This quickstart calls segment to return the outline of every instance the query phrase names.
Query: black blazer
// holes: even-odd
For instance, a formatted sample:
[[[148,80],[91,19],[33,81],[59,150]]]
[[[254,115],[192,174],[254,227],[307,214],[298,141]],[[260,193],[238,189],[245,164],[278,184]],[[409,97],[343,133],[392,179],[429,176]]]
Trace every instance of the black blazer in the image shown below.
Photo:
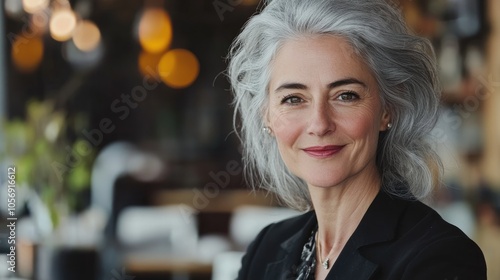
[[[418,201],[407,201],[389,195],[381,191],[374,200],[332,267],[326,279],[333,280],[395,279],[458,280],[468,279],[475,280],[486,279],[486,267],[484,257],[478,246],[456,227],[444,221],[433,209]],[[311,212],[270,225],[263,229],[249,247],[243,259],[238,279],[261,280],[295,279],[294,271],[298,263],[303,246],[317,224],[315,213]]]

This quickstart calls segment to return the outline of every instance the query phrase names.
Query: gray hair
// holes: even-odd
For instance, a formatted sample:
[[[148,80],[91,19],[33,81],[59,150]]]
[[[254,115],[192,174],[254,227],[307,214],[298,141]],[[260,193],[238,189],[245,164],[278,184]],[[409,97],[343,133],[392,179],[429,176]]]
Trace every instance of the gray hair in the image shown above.
[[[380,134],[377,150],[377,166],[382,178],[382,187],[385,191],[407,199],[422,199],[432,192],[433,186],[439,181],[442,168],[440,159],[426,141],[437,120],[440,97],[440,87],[437,75],[435,56],[430,41],[411,34],[397,8],[383,0],[272,0],[267,2],[261,12],[250,19],[233,43],[229,55],[228,74],[234,95],[235,117],[235,128],[243,144],[243,159],[247,181],[252,186],[259,186],[277,194],[283,203],[298,210],[305,210],[313,208],[306,183],[288,170],[279,153],[275,139],[264,131],[264,114],[268,105],[268,87],[271,61],[279,49],[287,40],[303,36],[318,35],[330,35],[343,37],[351,44],[355,52],[363,58],[374,74],[378,84],[382,102],[391,114],[392,129]],[[236,117],[238,112],[242,122],[237,126]]]

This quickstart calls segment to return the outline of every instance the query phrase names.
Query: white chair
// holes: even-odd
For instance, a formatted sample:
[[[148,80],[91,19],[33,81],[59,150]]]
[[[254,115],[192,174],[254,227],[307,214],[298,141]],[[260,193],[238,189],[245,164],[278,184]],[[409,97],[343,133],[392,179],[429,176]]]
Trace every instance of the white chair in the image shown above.
[[[189,253],[193,253],[196,249],[198,236],[197,231],[197,224],[195,212],[186,205],[170,205],[172,206],[152,207],[127,207],[118,215],[117,230],[117,238],[120,243],[127,247],[135,248],[149,245],[166,244],[174,252],[179,251]]]

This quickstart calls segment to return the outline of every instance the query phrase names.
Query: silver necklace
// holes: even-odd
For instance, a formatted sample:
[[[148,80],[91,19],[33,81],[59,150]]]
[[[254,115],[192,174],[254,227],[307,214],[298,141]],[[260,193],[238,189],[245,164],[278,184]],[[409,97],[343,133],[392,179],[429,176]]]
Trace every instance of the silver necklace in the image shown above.
[[[318,249],[319,257],[319,261],[320,259],[321,264],[325,270],[328,270],[329,268],[329,258],[328,255],[324,261],[322,259],[321,247],[320,242],[318,237],[320,233],[316,232],[316,241]]]

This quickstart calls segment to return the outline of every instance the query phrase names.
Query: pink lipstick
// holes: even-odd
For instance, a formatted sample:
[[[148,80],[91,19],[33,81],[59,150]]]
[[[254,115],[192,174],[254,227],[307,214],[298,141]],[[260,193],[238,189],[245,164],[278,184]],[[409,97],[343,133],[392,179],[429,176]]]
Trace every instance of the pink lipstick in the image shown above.
[[[330,145],[326,146],[317,146],[309,147],[302,150],[307,153],[309,155],[316,158],[327,158],[339,152],[344,146]]]

